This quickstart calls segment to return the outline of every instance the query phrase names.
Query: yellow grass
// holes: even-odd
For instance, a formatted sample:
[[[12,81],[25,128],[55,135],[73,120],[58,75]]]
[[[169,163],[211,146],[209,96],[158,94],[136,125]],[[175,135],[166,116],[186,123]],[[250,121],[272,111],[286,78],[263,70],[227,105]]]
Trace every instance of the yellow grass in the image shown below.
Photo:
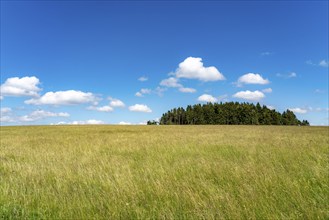
[[[45,219],[118,219],[215,219],[222,218],[239,219],[243,218],[262,219],[285,218],[316,219],[329,219],[329,160],[329,127],[231,126],[39,126],[25,127],[1,127],[0,168],[0,219],[20,219],[24,218]]]

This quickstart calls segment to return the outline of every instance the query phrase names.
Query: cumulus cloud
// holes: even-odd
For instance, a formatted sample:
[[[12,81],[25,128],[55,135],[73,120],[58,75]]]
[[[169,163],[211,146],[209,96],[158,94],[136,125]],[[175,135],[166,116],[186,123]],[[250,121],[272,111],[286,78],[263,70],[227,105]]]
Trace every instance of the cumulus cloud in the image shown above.
[[[261,75],[253,73],[248,73],[238,78],[237,84],[238,86],[242,86],[244,84],[260,84],[262,85],[270,83],[268,79],[264,79]]]
[[[185,93],[195,93],[196,91],[196,89],[192,88],[181,87],[180,89],[179,87],[179,91]]]
[[[106,123],[100,120],[91,119],[89,120],[84,120],[86,121],[80,120],[82,121],[75,121],[69,122],[61,121],[57,123],[51,123],[51,125],[91,125],[104,124]]]
[[[8,107],[4,107],[0,109],[0,113],[2,114],[6,114],[12,111],[12,109]]]
[[[4,107],[0,109],[0,122],[13,122],[15,121],[14,118],[13,119],[11,115],[10,115],[12,111],[12,109],[7,107]]]
[[[289,110],[295,113],[303,114],[307,113],[307,109],[297,108],[289,108]]]
[[[183,86],[182,84],[178,83],[179,81],[179,79],[174,77],[170,77],[170,78],[162,80],[160,83],[161,86],[176,88],[180,88],[178,90],[183,93],[192,93],[196,92],[196,90],[192,88],[188,88]],[[142,96],[142,91],[135,94],[137,96]]]
[[[143,87],[140,91],[135,93],[135,96],[139,97],[143,97],[143,94],[149,94],[153,91],[150,89],[144,88]]]
[[[285,74],[277,73],[276,75],[277,77],[288,78],[293,78],[297,77],[297,74],[295,72],[291,72],[287,74]]]
[[[151,90],[150,89],[142,88],[141,91],[142,94],[150,94],[151,92]]]
[[[318,93],[324,93],[326,91],[319,89],[317,89],[313,92]]]
[[[272,93],[272,89],[270,88],[265,88],[267,89],[263,89],[262,92],[267,93]]]
[[[49,125],[64,125],[68,124],[68,123],[64,121],[61,121],[56,123],[52,123]]]
[[[309,107],[308,110],[311,111],[319,112],[324,111],[329,111],[329,108],[323,108],[319,107],[315,108]]]
[[[179,88],[183,86],[177,82],[180,80],[174,77],[170,77],[170,78],[162,80],[160,83],[161,87],[162,86],[168,87]]]
[[[121,107],[121,108],[125,107],[125,105],[121,100],[109,97],[108,99],[110,100],[110,106],[113,107]]]
[[[275,107],[270,105],[266,105],[267,108],[271,110],[274,110],[275,108]]]
[[[306,64],[314,66],[327,67],[329,66],[329,64],[328,60],[322,60],[318,62],[320,63],[314,63],[313,61],[309,60],[305,62],[307,63]]]
[[[41,110],[38,110],[34,111],[28,115],[26,115],[19,117],[19,121],[26,122],[30,122],[39,120],[44,118],[51,117],[67,117],[71,116],[69,114],[65,112],[61,112],[57,113]]]
[[[321,60],[319,63],[319,66],[324,67],[328,67],[329,63],[329,62],[325,60]]]
[[[203,81],[210,81],[225,80],[225,78],[222,73],[219,72],[216,67],[212,66],[208,67],[203,66],[202,58],[193,57],[189,57],[179,64],[179,66],[175,72],[174,75],[178,78],[197,79]]]
[[[86,109],[91,110],[93,110],[101,112],[112,112],[114,109],[110,106],[104,106],[98,107],[94,106],[90,106]]]
[[[0,118],[0,122],[15,122],[15,121],[11,116],[5,115],[1,115]]]
[[[273,52],[266,51],[264,52],[263,52],[259,55],[264,56],[268,56],[273,54]]]
[[[130,111],[139,112],[151,113],[153,111],[146,105],[140,104],[136,104],[132,106],[129,106],[129,109]]]
[[[211,95],[207,94],[202,94],[204,95],[199,96],[197,100],[203,102],[216,102],[219,100]]]
[[[261,92],[257,90],[256,91],[252,91],[246,90],[247,91],[243,91],[237,92],[237,93],[233,95],[233,97],[247,100],[252,101],[258,101],[264,98],[265,97],[264,93]]]
[[[168,89],[167,88],[159,87],[157,87],[154,91],[158,96],[162,97],[164,92]]]
[[[218,101],[220,101],[227,102],[228,100],[228,96],[229,95],[225,94],[223,95],[222,95],[218,97]]]
[[[291,72],[288,74],[288,78],[297,77],[297,74],[295,72]]]
[[[37,86],[41,83],[40,82],[38,78],[34,76],[30,77],[26,76],[28,77],[21,77],[23,78],[16,77],[8,78],[0,87],[0,92],[2,97],[5,96],[18,96],[16,97],[23,96],[30,96],[35,97],[39,96],[38,92],[42,90]]]
[[[86,92],[72,90],[68,90],[66,91],[48,92],[42,96],[37,98],[30,99],[25,101],[26,104],[41,105],[74,105],[79,104],[90,103],[97,104],[97,102],[98,98],[93,94],[89,92],[85,93]]]
[[[142,82],[149,80],[148,79],[148,78],[144,76],[141,77],[137,79]]]
[[[12,109],[8,107],[4,107],[0,109],[0,122],[14,122],[14,120],[10,115],[12,111]]]
[[[317,65],[315,64],[310,60],[307,60],[306,63],[306,64],[311,65]]]
[[[104,124],[104,122],[100,120],[90,119],[91,120],[81,121],[74,121],[67,124],[78,125],[82,125],[89,124],[91,125]]]
[[[132,123],[128,122],[126,122],[122,121],[117,124],[119,125],[132,125]]]

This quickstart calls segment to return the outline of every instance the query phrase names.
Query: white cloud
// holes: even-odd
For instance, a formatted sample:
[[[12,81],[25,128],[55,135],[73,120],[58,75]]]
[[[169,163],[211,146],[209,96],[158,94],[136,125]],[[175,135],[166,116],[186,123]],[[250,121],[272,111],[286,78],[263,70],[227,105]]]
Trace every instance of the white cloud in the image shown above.
[[[12,111],[12,109],[8,107],[4,107],[0,109],[0,113],[2,114],[6,114]]]
[[[75,121],[69,122],[61,121],[57,123],[53,124],[55,123],[51,123],[51,125],[86,125],[90,124],[90,125],[94,124],[98,125],[96,124],[105,124],[104,122],[100,120],[90,119],[91,120],[79,121]]]
[[[329,111],[329,108],[323,108],[317,107],[317,109],[316,107],[314,111],[318,112],[325,111]],[[313,110],[311,109],[309,108],[309,110]]]
[[[233,97],[247,100],[252,101],[258,101],[265,97],[265,95],[261,92],[257,90],[256,91],[252,91],[246,90],[248,91],[243,91],[237,92],[237,93],[233,95]]]
[[[270,105],[266,105],[267,108],[271,110],[274,110],[275,108],[275,107]]]
[[[150,94],[151,93],[151,89],[144,88],[143,87],[140,91],[135,93],[135,96],[139,97],[143,97],[143,94]]]
[[[262,92],[267,93],[272,93],[272,89],[270,88],[265,88],[267,89],[263,89]]]
[[[288,78],[298,77],[297,76],[297,74],[295,72],[291,72],[288,74]]]
[[[153,111],[146,105],[140,104],[136,104],[132,106],[129,106],[129,109],[130,111],[141,112],[151,113]]]
[[[207,94],[202,94],[204,95],[199,96],[197,100],[203,102],[216,102],[219,100],[211,95]]]
[[[295,113],[298,113],[303,114],[307,113],[307,110],[306,109],[298,108],[289,108],[289,110]]]
[[[0,87],[0,92],[2,97],[5,96],[30,96],[35,97],[39,96],[38,92],[42,90],[38,87],[40,83],[39,79],[34,76],[31,77],[24,77],[20,78],[18,77],[8,78]]]
[[[0,118],[0,122],[15,122],[15,120],[10,116],[6,116],[8,115],[2,116],[1,114]]]
[[[178,78],[197,79],[203,81],[210,81],[225,80],[225,78],[222,73],[219,72],[216,67],[212,66],[208,67],[204,67],[203,63],[202,62],[202,58],[190,57],[189,57],[179,64],[179,66],[175,72],[174,75]]]
[[[192,93],[196,92],[196,90],[192,88],[183,87],[183,85],[179,83],[179,79],[174,77],[170,77],[170,78],[165,79],[160,82],[161,87],[162,86],[175,88],[179,88],[178,90],[183,93]],[[144,96],[140,93],[142,93],[142,91],[135,94],[137,96]],[[157,90],[159,88],[158,86]]]
[[[94,106],[90,106],[86,109],[91,110],[93,110],[101,112],[112,112],[114,109],[110,106],[104,106],[98,107]]]
[[[196,91],[196,89],[192,88],[181,87],[180,89],[179,87],[179,91],[185,93],[195,93]]]
[[[142,94],[150,94],[151,92],[151,90],[146,88],[142,88],[141,91]]]
[[[142,82],[149,80],[148,79],[148,78],[144,76],[141,77],[137,79]]]
[[[140,122],[135,124],[130,122],[129,122],[122,121],[117,124],[119,125],[147,125],[147,122],[146,121]]]
[[[29,115],[23,115],[25,116],[21,116],[19,119],[19,121],[26,122],[30,122],[38,120],[38,119],[33,118],[28,116]]]
[[[167,88],[159,87],[157,87],[154,92],[159,96],[162,97],[164,92],[168,89]]]
[[[295,72],[291,72],[287,74],[285,74],[277,73],[276,75],[277,77],[288,78],[293,78],[297,77],[297,74]]]
[[[329,108],[324,108],[318,107],[314,108],[309,106],[310,107],[307,107],[300,110],[306,110],[308,112],[319,112],[328,111],[329,109]],[[297,109],[299,108],[294,108]]]
[[[226,94],[222,95],[218,97],[218,101],[227,102],[228,100],[228,96],[229,95]]]
[[[313,61],[309,60],[305,62],[307,63],[306,64],[314,66],[328,67],[329,65],[329,64],[328,60],[323,60],[319,61],[318,65],[317,63],[313,63]]]
[[[126,122],[122,121],[117,124],[119,125],[132,125],[132,123],[128,122]]]
[[[324,90],[318,89],[317,89],[313,92],[318,93],[324,93]]]
[[[77,104],[90,103],[97,104],[97,97],[92,94],[93,93],[87,92],[87,93],[80,91],[70,90],[65,91],[49,92],[48,92],[42,96],[41,97],[28,100],[25,101],[26,104],[43,105],[73,105]]]
[[[261,56],[268,56],[273,54],[273,52],[271,52],[265,51],[267,52],[263,52],[262,51]]]
[[[121,100],[117,99],[115,99],[110,97],[108,98],[110,101],[110,106],[115,107],[121,107],[121,108],[125,107],[125,105]]]
[[[170,77],[170,78],[162,80],[160,83],[161,86],[169,87],[178,88],[182,87],[182,85],[178,83],[179,79],[172,77]]]
[[[126,121],[121,121],[117,124],[120,125],[147,125],[147,122],[145,121],[137,123],[125,122]]]
[[[0,96],[0,100],[3,100],[5,98],[2,96]]]
[[[307,60],[306,63],[306,64],[311,65],[315,65],[311,60]]]
[[[329,62],[325,60],[321,60],[319,63],[319,66],[324,67],[328,67],[329,63]]]
[[[90,119],[91,120],[87,120],[86,123],[87,124],[104,124],[104,122],[100,120]]]
[[[81,121],[74,121],[70,123],[67,124],[77,125],[92,124],[104,124],[104,122],[100,120],[90,119],[91,120]]]
[[[71,116],[67,113],[63,112],[56,113],[42,110],[38,110],[34,111],[28,115],[26,115],[19,117],[19,121],[25,122],[29,122],[38,120],[49,117],[67,117]]]
[[[243,84],[260,84],[262,85],[270,83],[268,79],[264,79],[261,75],[253,73],[248,73],[238,78],[237,85],[240,86]]]
[[[0,113],[0,122],[14,122],[14,120],[10,115],[12,111],[12,109],[8,107],[4,107],[0,109],[1,110]]]
[[[68,123],[64,121],[61,121],[55,124],[53,123],[50,124],[53,125],[64,125],[68,124]]]

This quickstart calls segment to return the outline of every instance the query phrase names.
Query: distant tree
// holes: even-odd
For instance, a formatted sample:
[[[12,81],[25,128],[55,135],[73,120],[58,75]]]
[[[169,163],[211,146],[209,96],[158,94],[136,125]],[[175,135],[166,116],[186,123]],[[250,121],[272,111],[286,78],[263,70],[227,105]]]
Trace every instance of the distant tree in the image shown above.
[[[284,111],[282,115],[283,125],[296,125],[300,124],[300,120],[299,122],[298,120],[293,112],[288,109],[287,111],[286,109],[285,113]]]
[[[300,125],[305,126],[309,126],[310,125],[308,121],[307,120],[303,120]]]
[[[182,107],[172,109],[162,115],[160,122],[161,125],[172,125],[201,124],[205,124],[250,125],[301,125],[305,126],[310,124],[307,120],[299,121],[293,112],[289,110],[284,111],[282,114],[274,110],[270,110],[266,105],[261,106],[258,102],[256,105],[249,103],[228,102],[224,103],[210,103],[204,104],[188,105],[185,109]],[[147,124],[156,124],[157,122],[149,120]]]
[[[158,122],[154,120],[151,121],[150,119],[148,122],[147,120],[147,125],[158,125]]]

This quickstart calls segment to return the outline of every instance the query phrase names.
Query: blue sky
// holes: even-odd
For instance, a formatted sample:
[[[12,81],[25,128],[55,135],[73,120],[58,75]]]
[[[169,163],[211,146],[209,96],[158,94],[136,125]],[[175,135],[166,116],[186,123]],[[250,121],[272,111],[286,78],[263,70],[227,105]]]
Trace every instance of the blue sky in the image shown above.
[[[231,1],[177,1],[136,1],[1,1],[1,125],[58,124],[93,124],[97,123],[114,124],[124,123],[138,124],[161,117],[162,113],[174,107],[185,107],[189,104],[223,101],[260,102],[281,112],[287,109],[293,110],[299,119],[308,119],[312,125],[328,125],[328,1]]]

